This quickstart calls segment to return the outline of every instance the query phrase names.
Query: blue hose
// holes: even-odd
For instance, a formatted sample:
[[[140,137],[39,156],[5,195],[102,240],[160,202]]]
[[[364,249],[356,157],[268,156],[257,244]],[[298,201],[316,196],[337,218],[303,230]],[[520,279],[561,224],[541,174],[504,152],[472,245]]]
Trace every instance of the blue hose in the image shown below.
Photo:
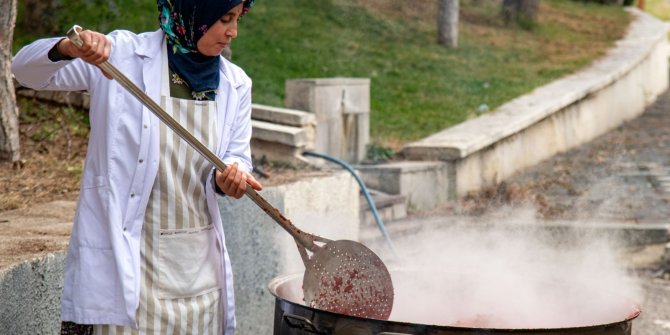
[[[395,256],[397,256],[395,248],[386,229],[379,216],[378,212],[369,192],[363,181],[349,164],[345,162],[334,157],[309,151],[304,151],[303,154],[305,156],[311,156],[321,158],[339,165],[345,169],[352,174],[358,183],[365,197],[370,208],[377,225],[389,247]]]

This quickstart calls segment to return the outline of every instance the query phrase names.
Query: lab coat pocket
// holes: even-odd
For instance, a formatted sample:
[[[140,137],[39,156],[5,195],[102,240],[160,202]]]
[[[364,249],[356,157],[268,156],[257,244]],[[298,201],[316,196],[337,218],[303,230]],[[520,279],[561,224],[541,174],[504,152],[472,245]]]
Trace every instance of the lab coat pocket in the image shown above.
[[[73,298],[75,305],[83,309],[89,309],[108,312],[116,311],[121,302],[122,293],[114,255],[112,249],[100,248],[79,247],[77,264],[75,271]]]
[[[161,299],[194,297],[221,288],[221,265],[217,237],[213,225],[204,228],[169,230],[161,230],[159,242],[159,264],[158,295]]]
[[[82,184],[82,188],[85,189],[97,188],[106,185],[106,180],[105,176],[91,176],[87,175],[83,177]]]
[[[111,239],[108,234],[110,225],[117,225],[118,220],[113,220],[114,216],[109,212],[109,190],[105,182],[105,178],[101,176],[96,176],[89,178],[84,178],[80,194],[75,221],[78,222],[73,228],[74,230],[73,235],[77,241],[77,245],[84,247],[105,249],[112,250]]]

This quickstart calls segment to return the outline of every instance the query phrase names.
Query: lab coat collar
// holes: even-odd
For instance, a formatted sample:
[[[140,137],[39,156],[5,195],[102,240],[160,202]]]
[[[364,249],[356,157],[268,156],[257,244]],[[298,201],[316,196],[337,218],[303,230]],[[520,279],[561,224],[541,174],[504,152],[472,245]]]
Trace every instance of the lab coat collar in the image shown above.
[[[141,39],[138,47],[136,48],[135,53],[141,57],[145,58],[154,58],[160,56],[160,48],[162,44],[162,39],[164,38],[164,34],[162,30],[159,29],[155,31],[145,34],[143,39]]]
[[[143,38],[135,52],[137,55],[143,58],[156,59],[160,59],[161,51],[160,49],[164,38],[164,34],[162,30],[158,29],[158,30],[146,34],[144,40]],[[227,83],[235,89],[241,86],[244,82],[239,78],[234,78],[228,74],[232,72],[230,68],[230,62],[222,57],[221,56],[220,67],[220,73],[222,78],[224,78]],[[225,94],[225,88],[220,84],[216,94]],[[151,63],[150,61],[144,64]]]

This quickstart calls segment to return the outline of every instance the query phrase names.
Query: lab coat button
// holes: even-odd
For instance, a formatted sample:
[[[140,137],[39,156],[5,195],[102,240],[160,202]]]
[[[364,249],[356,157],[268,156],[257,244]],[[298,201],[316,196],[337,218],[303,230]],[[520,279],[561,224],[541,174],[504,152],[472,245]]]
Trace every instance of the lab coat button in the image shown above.
[[[144,162],[143,161],[145,160],[141,159],[139,161],[140,164]]]
[[[144,129],[147,129],[148,127],[147,123],[146,125],[145,123],[143,126]]]
[[[134,192],[133,194],[132,192],[130,195],[131,198],[134,198],[135,196]]]
[[[123,227],[123,230],[124,232],[127,231],[127,227]]]

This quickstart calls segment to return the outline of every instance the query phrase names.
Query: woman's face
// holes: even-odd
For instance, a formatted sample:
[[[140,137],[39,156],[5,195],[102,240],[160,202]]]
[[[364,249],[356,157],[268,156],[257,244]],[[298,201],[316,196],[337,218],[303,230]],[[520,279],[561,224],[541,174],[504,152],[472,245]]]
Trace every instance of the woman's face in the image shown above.
[[[197,48],[200,53],[207,56],[216,56],[220,55],[224,48],[228,47],[237,34],[237,29],[238,21],[242,13],[243,7],[243,3],[241,3],[234,7],[211,26],[197,42]]]

